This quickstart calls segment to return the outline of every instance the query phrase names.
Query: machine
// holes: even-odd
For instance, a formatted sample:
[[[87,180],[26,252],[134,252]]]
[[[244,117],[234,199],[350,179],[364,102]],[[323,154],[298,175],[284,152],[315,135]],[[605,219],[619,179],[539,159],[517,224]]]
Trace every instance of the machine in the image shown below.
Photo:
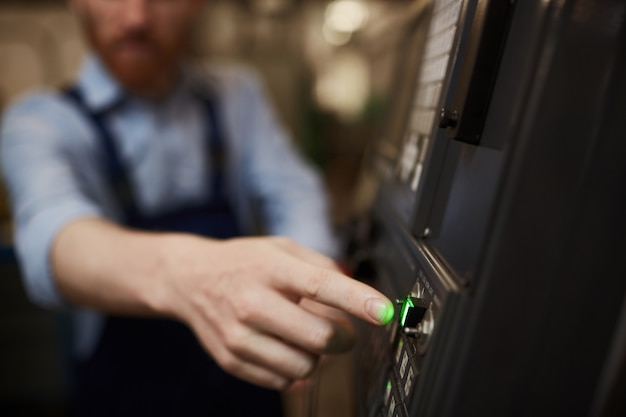
[[[367,172],[378,180],[377,194],[368,211],[359,218],[351,236],[350,257],[356,275],[398,301],[395,320],[384,328],[364,327],[355,363],[356,408],[358,417],[555,416],[626,416],[626,222],[626,52],[625,1],[581,0],[424,0],[402,39],[392,104]]]

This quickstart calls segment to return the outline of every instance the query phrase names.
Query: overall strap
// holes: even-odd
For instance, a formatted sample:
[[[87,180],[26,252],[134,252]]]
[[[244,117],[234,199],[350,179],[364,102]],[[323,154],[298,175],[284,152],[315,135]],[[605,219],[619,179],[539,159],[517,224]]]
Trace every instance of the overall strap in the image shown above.
[[[75,371],[77,398],[76,411],[78,416],[108,415],[132,416],[141,415],[170,415],[172,410],[188,416],[229,415],[234,417],[255,416],[281,416],[283,412],[279,394],[275,391],[266,390],[241,381],[227,374],[208,356],[191,331],[180,322],[166,319],[114,317],[108,316],[94,355],[77,364]],[[240,230],[234,211],[225,197],[224,182],[225,143],[214,101],[206,97],[200,98],[204,111],[206,149],[211,162],[212,186],[210,196],[201,204],[190,207],[184,207],[149,218],[136,210],[128,176],[115,144],[114,138],[107,126],[106,113],[90,112],[77,88],[67,89],[64,94],[91,124],[106,158],[106,172],[111,186],[127,215],[126,224],[143,229],[184,231],[220,238],[239,236]],[[233,408],[234,396],[243,396],[249,400]],[[125,370],[124,377],[120,378],[119,368]],[[207,402],[207,393],[212,393],[213,397]]]
[[[100,143],[105,156],[105,167],[111,188],[124,213],[126,223],[133,221],[139,214],[134,198],[132,187],[114,141],[114,138],[107,125],[104,119],[105,112],[94,112],[88,109],[83,96],[80,90],[77,86],[70,86],[62,91],[63,96],[69,100],[74,106],[86,119],[96,131],[96,137]]]
[[[204,94],[198,94],[197,96],[203,106],[208,126],[207,132],[208,136],[209,157],[211,161],[212,194],[211,197],[213,199],[222,200],[226,198],[225,185],[224,187],[225,177],[224,173],[226,168],[226,154],[224,140],[224,132],[217,111],[214,98]]]
[[[69,99],[94,128],[106,158],[105,165],[110,186],[125,215],[125,224],[131,226],[142,228],[157,229],[164,227],[162,223],[168,224],[170,219],[178,217],[203,215],[201,213],[208,213],[232,216],[230,207],[225,190],[225,168],[226,156],[224,138],[214,99],[206,94],[198,94],[197,97],[202,105],[207,128],[205,133],[208,151],[207,160],[210,160],[212,184],[206,201],[201,207],[183,208],[163,214],[154,218],[146,218],[139,210],[136,204],[131,183],[126,168],[123,164],[113,135],[105,120],[105,112],[94,112],[89,110],[79,89],[75,86],[63,90],[63,95]]]

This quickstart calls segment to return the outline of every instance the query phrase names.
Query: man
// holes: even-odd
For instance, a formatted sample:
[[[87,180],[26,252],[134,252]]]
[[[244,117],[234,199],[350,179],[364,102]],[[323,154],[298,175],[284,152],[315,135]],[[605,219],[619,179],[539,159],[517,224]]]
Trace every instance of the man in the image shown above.
[[[214,67],[201,76],[184,62],[191,30],[203,0],[72,0],[94,54],[88,58],[75,86],[63,93],[39,93],[22,100],[7,113],[2,125],[2,167],[11,193],[16,224],[16,243],[30,296],[41,305],[82,307],[76,317],[78,415],[279,415],[278,395],[238,380],[276,391],[311,375],[321,355],[349,350],[354,334],[349,322],[330,307],[338,308],[376,325],[388,321],[394,309],[382,294],[341,274],[332,260],[316,251],[334,255],[334,244],[326,219],[326,206],[318,178],[296,155],[276,123],[255,78],[240,69]],[[285,237],[236,237],[252,232],[252,207],[258,207],[268,233]]]

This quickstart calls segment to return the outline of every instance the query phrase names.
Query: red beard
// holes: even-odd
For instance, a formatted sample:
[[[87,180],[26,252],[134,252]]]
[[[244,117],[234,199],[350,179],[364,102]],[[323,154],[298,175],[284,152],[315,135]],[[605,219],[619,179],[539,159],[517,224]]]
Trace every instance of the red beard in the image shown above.
[[[145,94],[149,94],[155,89],[159,90],[160,86],[169,83],[175,74],[187,44],[187,37],[182,35],[174,39],[170,39],[166,42],[160,42],[153,38],[147,30],[139,30],[125,35],[109,42],[104,42],[97,37],[92,29],[88,27],[88,35],[92,45],[110,72],[122,86],[131,91]]]

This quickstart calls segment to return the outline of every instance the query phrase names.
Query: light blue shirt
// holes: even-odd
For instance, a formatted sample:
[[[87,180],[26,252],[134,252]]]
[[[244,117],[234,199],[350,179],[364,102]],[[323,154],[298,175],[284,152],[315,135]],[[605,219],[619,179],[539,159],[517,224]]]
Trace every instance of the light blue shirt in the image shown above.
[[[337,255],[337,247],[328,219],[327,200],[318,174],[298,154],[276,118],[258,80],[251,71],[231,66],[212,66],[201,70],[185,68],[174,91],[163,100],[153,102],[125,95],[119,84],[110,76],[97,58],[92,56],[85,61],[77,82],[89,109],[95,111],[111,109],[106,119],[132,183],[138,207],[148,215],[202,200],[210,193],[211,171],[206,155],[206,120],[203,106],[193,94],[198,89],[216,92],[218,107],[228,151],[226,170],[228,194],[245,233],[253,233],[260,219],[267,234],[287,236],[304,245],[332,256]],[[15,242],[27,291],[33,302],[46,307],[65,306],[52,275],[49,256],[52,243],[59,231],[70,222],[80,218],[96,216],[114,220],[120,220],[120,208],[107,186],[102,147],[91,124],[58,92],[39,92],[27,96],[7,111],[0,127],[0,147],[1,165],[11,198],[15,225]],[[77,346],[79,355],[86,355],[93,349],[103,319],[97,312],[83,311],[77,315]]]

